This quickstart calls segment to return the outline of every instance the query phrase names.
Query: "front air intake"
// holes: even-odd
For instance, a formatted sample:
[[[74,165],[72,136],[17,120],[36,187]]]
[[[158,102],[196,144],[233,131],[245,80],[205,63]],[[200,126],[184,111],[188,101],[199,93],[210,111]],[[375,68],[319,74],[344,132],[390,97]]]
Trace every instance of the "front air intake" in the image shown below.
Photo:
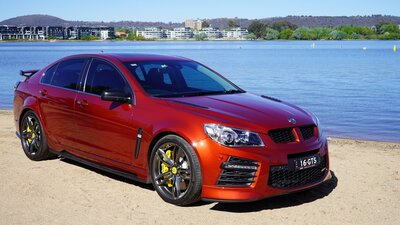
[[[258,167],[258,162],[251,160],[234,157],[230,157],[228,161],[221,164],[222,171],[220,175],[218,180],[217,185],[222,186],[250,186],[254,182],[254,178],[256,174]]]

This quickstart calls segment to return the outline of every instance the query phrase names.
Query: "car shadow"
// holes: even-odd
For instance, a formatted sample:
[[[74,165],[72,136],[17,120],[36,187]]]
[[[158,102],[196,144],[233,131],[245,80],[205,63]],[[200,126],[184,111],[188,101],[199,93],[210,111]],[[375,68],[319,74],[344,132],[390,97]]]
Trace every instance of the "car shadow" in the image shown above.
[[[331,171],[332,178],[329,180],[324,182],[319,185],[307,190],[297,192],[290,194],[272,197],[257,201],[242,203],[218,203],[209,209],[212,210],[241,213],[284,208],[296,206],[311,202],[328,196],[336,187],[338,183],[338,179],[335,175],[333,171]],[[140,187],[149,190],[155,191],[154,187],[150,184],[147,184],[136,181],[105,171],[65,158],[60,158],[60,161],[87,169],[96,173],[113,179]],[[197,207],[205,205],[213,204],[213,202],[204,201],[200,201],[186,206],[184,207]]]
[[[82,163],[77,162],[73,160],[65,158],[60,158],[60,161],[76,166],[78,166],[87,169],[96,173],[118,181],[123,182],[130,184],[146,189],[154,191],[154,188],[152,184],[147,184],[136,181],[105,171],[87,165]]]
[[[331,171],[332,178],[329,180],[324,182],[319,185],[307,190],[285,195],[272,197],[258,201],[245,203],[218,203],[211,208],[211,210],[231,212],[235,212],[239,213],[260,211],[291,207],[300,205],[314,201],[325,197],[329,195],[336,187],[338,183],[338,180],[333,171]]]

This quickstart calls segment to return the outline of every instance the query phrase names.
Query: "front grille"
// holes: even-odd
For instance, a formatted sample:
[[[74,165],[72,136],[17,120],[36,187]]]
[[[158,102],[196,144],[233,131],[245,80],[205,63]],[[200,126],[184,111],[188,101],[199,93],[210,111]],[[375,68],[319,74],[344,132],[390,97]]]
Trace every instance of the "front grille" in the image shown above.
[[[222,171],[217,182],[217,185],[222,186],[250,186],[254,182],[254,178],[258,168],[258,164],[256,161],[234,157],[230,157],[228,161],[221,164]]]
[[[294,134],[293,135],[293,130],[292,128],[288,128],[286,129],[282,129],[272,130],[268,132],[268,134],[275,143],[284,143],[293,142],[296,140]]]
[[[269,186],[277,188],[291,188],[303,186],[311,184],[316,182],[321,179],[324,175],[327,169],[327,160],[326,155],[322,157],[321,162],[318,166],[297,171],[289,169],[288,165],[274,166],[270,166],[270,171],[268,183]]]
[[[308,126],[300,127],[300,129],[302,136],[304,140],[307,140],[313,137],[314,135],[314,126],[312,125],[313,126]]]

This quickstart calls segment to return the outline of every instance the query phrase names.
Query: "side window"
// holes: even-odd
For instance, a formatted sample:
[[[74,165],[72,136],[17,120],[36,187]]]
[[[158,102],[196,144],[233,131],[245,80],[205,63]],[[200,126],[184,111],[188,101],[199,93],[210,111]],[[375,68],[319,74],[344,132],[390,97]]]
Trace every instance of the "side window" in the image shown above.
[[[55,86],[71,89],[75,89],[77,88],[78,80],[84,68],[86,60],[84,59],[71,59],[60,63],[51,81],[51,84]]]
[[[44,74],[41,79],[41,83],[46,84],[50,84],[51,81],[54,73],[58,65],[57,63],[56,65],[54,65],[47,70]]]
[[[113,66],[103,61],[94,59],[91,64],[87,78],[85,88],[85,92],[95,94],[100,96],[103,91],[112,90],[119,90],[127,93],[127,87],[125,81]]]

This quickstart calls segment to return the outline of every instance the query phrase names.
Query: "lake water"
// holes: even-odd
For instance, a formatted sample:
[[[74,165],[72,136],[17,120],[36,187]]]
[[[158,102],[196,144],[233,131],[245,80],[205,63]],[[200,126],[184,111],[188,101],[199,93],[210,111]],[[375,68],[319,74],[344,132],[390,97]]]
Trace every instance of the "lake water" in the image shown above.
[[[393,52],[393,45],[400,47],[400,41],[263,41],[257,42],[243,41],[169,42],[84,42],[0,43],[0,109],[12,109],[13,89],[14,83],[21,78],[18,74],[20,69],[32,69],[41,68],[54,61],[64,56],[79,53],[121,52],[150,53],[172,55],[178,55],[191,58],[207,65],[219,72],[247,91],[275,97],[298,105],[314,112],[319,117],[325,132],[331,136],[400,142],[400,52]]]

